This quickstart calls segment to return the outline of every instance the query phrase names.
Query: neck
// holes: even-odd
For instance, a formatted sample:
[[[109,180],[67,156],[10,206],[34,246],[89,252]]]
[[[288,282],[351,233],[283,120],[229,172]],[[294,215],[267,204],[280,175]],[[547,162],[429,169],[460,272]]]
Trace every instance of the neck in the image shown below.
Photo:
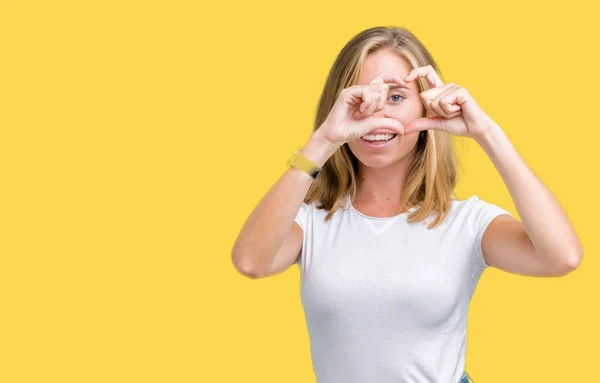
[[[409,163],[409,158],[404,159],[384,168],[371,168],[359,162],[359,169],[357,179],[357,188],[355,200],[362,204],[373,203],[379,206],[386,207],[398,207],[400,203],[400,197],[402,193],[407,176]]]

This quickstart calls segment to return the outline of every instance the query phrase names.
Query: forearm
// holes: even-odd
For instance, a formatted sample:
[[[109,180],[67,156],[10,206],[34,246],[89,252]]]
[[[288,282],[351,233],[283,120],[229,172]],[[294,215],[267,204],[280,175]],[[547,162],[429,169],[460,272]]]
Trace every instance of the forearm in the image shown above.
[[[502,129],[495,122],[490,122],[491,126],[483,138],[476,140],[492,161],[506,185],[515,205],[522,222],[539,256],[549,257],[550,264],[578,264],[583,252],[582,245],[565,211],[553,194],[528,166],[518,153]]]
[[[251,274],[259,274],[268,268],[284,241],[301,206],[310,186],[314,180],[310,175],[291,166],[285,172],[263,197],[248,217],[235,242],[232,249],[232,260],[237,268]],[[337,150],[318,134],[313,133],[301,152],[320,167]]]

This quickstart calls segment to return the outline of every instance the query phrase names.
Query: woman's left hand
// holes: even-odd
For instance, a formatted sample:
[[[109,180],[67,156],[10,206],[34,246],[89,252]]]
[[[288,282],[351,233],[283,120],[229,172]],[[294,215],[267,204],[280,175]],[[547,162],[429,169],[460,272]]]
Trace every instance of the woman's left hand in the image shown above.
[[[437,73],[432,66],[428,65],[411,70],[403,80],[408,83],[420,77],[424,77],[432,88],[419,93],[421,100],[431,117],[417,118],[405,126],[405,134],[430,129],[441,130],[455,135],[471,137],[476,140],[483,138],[487,131],[493,124],[492,120],[480,107],[466,89],[454,83],[443,84]]]

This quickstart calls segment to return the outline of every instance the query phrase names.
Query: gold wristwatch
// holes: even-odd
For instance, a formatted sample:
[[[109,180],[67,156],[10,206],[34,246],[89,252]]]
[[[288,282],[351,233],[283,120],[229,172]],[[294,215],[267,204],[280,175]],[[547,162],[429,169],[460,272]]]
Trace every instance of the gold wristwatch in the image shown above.
[[[320,174],[321,168],[315,164],[315,163],[304,156],[301,151],[302,147],[296,149],[293,153],[288,160],[287,165],[298,169],[308,174],[315,179]]]

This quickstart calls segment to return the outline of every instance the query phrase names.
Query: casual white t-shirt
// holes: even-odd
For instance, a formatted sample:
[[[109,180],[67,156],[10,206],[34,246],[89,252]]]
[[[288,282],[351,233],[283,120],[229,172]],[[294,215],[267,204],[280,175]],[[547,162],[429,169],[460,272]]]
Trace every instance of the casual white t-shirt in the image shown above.
[[[301,272],[300,294],[309,333],[312,364],[318,383],[417,383],[432,382],[449,383],[458,382],[463,374],[465,365],[467,314],[472,295],[482,273],[488,266],[484,260],[481,247],[481,238],[491,220],[501,214],[513,214],[474,195],[465,200],[452,199],[450,214],[443,223],[431,230],[426,227],[435,217],[434,212],[424,221],[408,224],[406,212],[393,217],[370,217],[354,209],[348,196],[345,206],[334,214],[330,221],[325,221],[326,211],[315,208],[316,203],[303,203],[295,219],[304,231],[302,254],[297,264]]]

